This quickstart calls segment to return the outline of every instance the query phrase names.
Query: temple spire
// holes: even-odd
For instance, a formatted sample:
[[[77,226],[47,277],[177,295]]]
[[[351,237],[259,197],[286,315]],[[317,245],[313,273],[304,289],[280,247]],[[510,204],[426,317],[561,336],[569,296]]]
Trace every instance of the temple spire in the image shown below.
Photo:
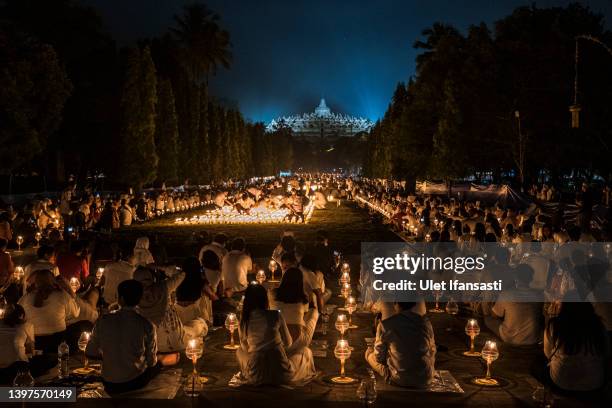
[[[327,106],[324,98],[321,98],[319,106],[315,109],[315,112],[317,116],[329,116],[331,112],[330,113],[330,109]]]

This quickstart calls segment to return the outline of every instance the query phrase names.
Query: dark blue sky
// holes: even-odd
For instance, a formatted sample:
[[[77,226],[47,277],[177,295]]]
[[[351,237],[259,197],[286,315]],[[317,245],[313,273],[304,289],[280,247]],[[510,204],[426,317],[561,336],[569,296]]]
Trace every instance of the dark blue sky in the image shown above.
[[[518,5],[530,5],[533,1],[511,0],[403,0],[207,0],[206,4],[221,15],[223,25],[231,32],[234,60],[230,71],[220,71],[212,81],[213,92],[219,96],[237,102],[245,116],[254,121],[267,121],[277,116],[313,110],[322,96],[333,110],[377,120],[383,114],[398,81],[405,81],[414,73],[416,53],[412,46],[422,30],[437,21],[451,23],[462,29],[482,21],[489,23],[508,14]],[[193,3],[193,0],[81,0],[99,9],[109,29],[120,45],[130,45],[138,39],[162,34],[172,23],[172,15],[180,12],[183,4]],[[608,28],[612,19],[612,0],[591,0],[581,2],[606,16]],[[538,7],[566,5],[568,1],[536,1]]]

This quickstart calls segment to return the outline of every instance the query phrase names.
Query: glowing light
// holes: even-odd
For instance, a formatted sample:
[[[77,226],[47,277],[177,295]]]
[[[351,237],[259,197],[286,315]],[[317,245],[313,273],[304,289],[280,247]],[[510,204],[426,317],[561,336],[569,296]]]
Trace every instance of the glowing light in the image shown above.
[[[251,209],[249,213],[242,213],[231,206],[225,206],[219,209],[209,210],[203,214],[195,215],[191,217],[179,218],[174,219],[175,224],[184,225],[211,224],[271,224],[300,223],[300,219],[295,215],[291,215],[290,210],[285,208],[279,209],[271,209],[263,207],[256,207]],[[311,201],[304,209],[304,223],[308,223],[314,210],[314,202]]]

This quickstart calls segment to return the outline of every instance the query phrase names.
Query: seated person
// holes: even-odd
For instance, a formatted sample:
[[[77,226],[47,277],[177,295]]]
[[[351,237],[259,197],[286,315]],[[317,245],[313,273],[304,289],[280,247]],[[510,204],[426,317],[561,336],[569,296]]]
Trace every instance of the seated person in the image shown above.
[[[182,269],[185,273],[185,278],[181,284],[177,287],[176,294],[176,310],[183,324],[187,338],[205,337],[208,332],[208,327],[213,324],[212,309],[212,301],[218,299],[210,286],[203,276],[201,264],[196,257],[188,257],[183,264]]]
[[[45,353],[56,353],[58,345],[66,338],[67,320],[80,315],[80,309],[76,301],[76,295],[68,285],[62,285],[56,281],[51,271],[47,270],[38,270],[32,272],[30,279],[32,283],[28,288],[27,292],[18,302],[24,309],[29,322],[33,325],[36,349],[41,350]]]
[[[148,384],[160,371],[162,363],[157,360],[157,347],[155,326],[147,319],[140,315],[136,309],[143,295],[143,285],[134,280],[127,280],[118,285],[118,301],[121,308],[116,312],[103,315],[95,324],[91,337],[86,349],[86,355],[92,358],[100,358],[102,362],[102,376],[105,389],[109,394],[126,392],[142,388]]]
[[[12,384],[12,381],[19,371],[28,370],[34,378],[42,375],[52,368],[56,366],[57,360],[55,356],[47,354],[45,355],[36,355],[29,359],[27,356],[27,350],[32,352],[34,344],[34,330],[32,325],[26,321],[25,311],[21,305],[9,305],[0,324],[0,356],[0,384]]]
[[[550,379],[554,385],[565,391],[591,391],[599,389],[606,384],[605,365],[610,352],[605,328],[600,319],[596,314],[590,302],[567,302],[563,301],[557,316],[550,319],[544,333],[544,352],[549,361],[548,368],[549,372],[544,381]],[[578,295],[570,292],[565,297],[571,299]]]
[[[106,264],[104,268],[104,286],[103,297],[105,302],[111,307],[116,304],[118,300],[117,295],[117,289],[119,284],[125,280],[129,280],[133,278],[135,268],[132,262],[133,249],[126,245],[121,246],[123,247],[117,246],[116,251],[116,261],[111,262]]]
[[[395,385],[423,388],[427,387],[433,379],[435,371],[434,367],[436,351],[433,328],[428,318],[410,310],[417,304],[413,302],[395,302],[394,307],[396,314],[382,321],[378,324],[375,343],[373,347],[368,347],[365,354],[366,360],[372,368],[376,372],[388,381],[392,381]]]
[[[313,360],[305,358],[303,353],[296,353],[295,361],[288,357],[287,351],[292,345],[292,339],[283,316],[279,311],[269,310],[268,305],[268,297],[266,289],[260,285],[249,285],[246,290],[241,321],[239,327],[240,347],[237,351],[237,359],[240,365],[242,380],[251,385],[262,385],[301,384],[313,378],[315,374]],[[312,364],[300,365],[308,362]]]
[[[146,267],[139,267],[134,273],[134,279],[142,284],[143,288],[143,295],[139,305],[139,311],[142,316],[148,319],[156,326],[157,342],[158,351],[161,353],[174,353],[185,348],[186,340],[184,327],[176,311],[175,306],[171,298],[172,294],[184,279],[185,275],[182,271],[169,278],[164,278],[154,271]]]
[[[519,346],[536,344],[541,340],[543,325],[542,303],[532,301],[543,296],[541,291],[529,287],[533,277],[533,270],[529,265],[521,264],[514,269],[514,274],[516,278],[516,288],[502,292],[491,310],[491,316],[485,317],[485,324],[495,335],[508,344]]]
[[[318,275],[317,270],[316,257],[310,253],[306,253],[301,258],[299,265],[299,269],[302,271],[304,283],[304,289],[309,301],[314,304],[319,311],[323,311],[324,301],[324,286],[322,274]]]
[[[309,302],[304,290],[304,284],[301,270],[295,267],[287,270],[283,275],[278,288],[270,292],[269,300],[271,309],[280,311],[286,323],[292,338],[292,341],[296,341],[300,336],[304,327],[304,316],[309,308]]]
[[[67,320],[67,337],[69,340],[69,344],[76,344],[71,341],[78,340],[78,338],[83,331],[91,331],[93,325],[99,316],[97,305],[100,295],[99,290],[95,287],[91,286],[89,289],[83,292],[77,292],[75,300],[79,308],[79,314],[76,316],[70,316]],[[59,276],[56,279],[60,287],[70,286],[68,282],[63,277]]]
[[[239,238],[232,240],[231,249],[224,257],[222,261],[222,276],[224,291],[226,297],[232,297],[236,295],[240,295],[246,288],[248,284],[247,276],[253,268],[253,264],[252,259],[246,251],[245,239]]]
[[[253,206],[255,205],[255,201],[250,197],[248,193],[244,192],[241,196],[236,202],[235,206],[237,211],[240,213],[244,214],[248,214]]]

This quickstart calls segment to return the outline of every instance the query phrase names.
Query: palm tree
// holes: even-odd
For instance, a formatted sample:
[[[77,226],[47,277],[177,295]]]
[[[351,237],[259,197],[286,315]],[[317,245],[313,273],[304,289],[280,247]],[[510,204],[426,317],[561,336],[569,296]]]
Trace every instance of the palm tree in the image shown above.
[[[201,3],[184,6],[184,12],[182,16],[177,15],[173,16],[177,26],[170,29],[180,45],[187,71],[193,80],[199,83],[203,80],[207,83],[210,73],[215,74],[219,65],[227,69],[230,65],[232,57],[230,50],[230,34],[219,26],[220,16]]]

